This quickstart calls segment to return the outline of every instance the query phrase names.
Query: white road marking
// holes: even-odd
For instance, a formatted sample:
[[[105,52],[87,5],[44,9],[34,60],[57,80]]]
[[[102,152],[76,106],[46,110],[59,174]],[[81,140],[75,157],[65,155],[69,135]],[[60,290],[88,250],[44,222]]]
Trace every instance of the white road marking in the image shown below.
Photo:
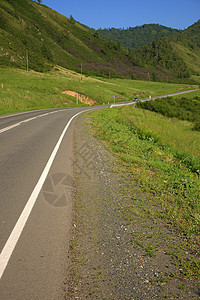
[[[26,114],[31,113],[42,111],[43,110],[33,110],[31,111],[32,110],[18,113],[4,115],[0,116],[0,120],[6,118],[13,117],[14,116],[18,116]],[[53,113],[56,111],[51,112]]]
[[[16,124],[9,126],[0,130],[0,133],[2,133],[6,131],[11,129],[20,125],[20,123],[16,123]]]
[[[4,128],[0,130],[0,134],[11,129],[20,125],[24,123],[26,123],[35,119],[49,115],[53,113],[61,112],[64,110],[59,110],[57,111],[49,112],[41,115],[30,118],[17,123],[10,126]]]
[[[11,117],[25,114],[32,112],[36,112],[40,110],[35,110],[33,111],[29,111],[23,112],[12,114],[11,114],[0,116],[0,119],[8,118]]]
[[[44,183],[58,151],[65,134],[70,124],[75,117],[84,112],[88,111],[89,110],[85,110],[74,115],[69,121],[63,131],[50,157],[32,193],[29,198],[27,203],[22,212],[17,222],[6,243],[0,255],[0,279],[1,279],[15,247],[19,239],[25,225],[31,212],[39,194]]]
[[[118,103],[110,105],[110,108],[124,106],[131,105],[136,103],[137,102],[132,102],[132,101],[128,103]]]

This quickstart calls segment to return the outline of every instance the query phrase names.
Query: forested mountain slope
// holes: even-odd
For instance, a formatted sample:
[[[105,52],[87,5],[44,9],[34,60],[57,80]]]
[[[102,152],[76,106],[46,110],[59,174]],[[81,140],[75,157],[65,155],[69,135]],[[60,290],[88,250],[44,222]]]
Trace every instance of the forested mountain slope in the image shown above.
[[[195,73],[196,72],[199,76],[200,74],[200,20],[197,22],[189,27],[180,34],[176,35],[172,38],[172,43],[174,47],[175,52],[179,54],[183,59],[191,72],[191,73]]]
[[[30,0],[0,0],[0,67],[14,67],[26,69],[27,61],[30,69],[42,72],[46,72],[57,65],[79,72],[81,71],[81,65],[83,73],[90,75],[94,75],[130,77],[134,79],[178,81],[187,81],[191,74],[200,75],[200,21],[181,32],[175,33],[171,30],[161,26],[161,36],[166,31],[174,34],[169,37],[162,37],[136,50],[125,49],[121,44],[101,38],[98,31],[90,30],[73,19],[72,15],[69,19],[46,6]],[[154,31],[157,38],[157,27],[144,25],[143,29],[148,31],[151,27],[151,37]]]
[[[134,59],[139,66],[148,68],[152,70],[151,74],[152,74],[154,80],[155,80],[164,74],[166,78],[174,77],[172,78],[188,78],[192,74],[200,75],[200,20],[194,24],[187,29],[170,37],[163,37],[159,39],[154,41],[147,45],[138,49],[131,54]]]
[[[102,29],[98,29],[98,31],[101,37],[112,40],[117,43],[120,42],[121,45],[126,48],[129,49],[135,50],[153,41],[165,36],[170,36],[174,34],[175,33],[179,32],[179,30],[170,28],[168,27],[157,24],[145,24],[141,26],[131,27],[130,27],[126,29],[118,29],[114,28]]]

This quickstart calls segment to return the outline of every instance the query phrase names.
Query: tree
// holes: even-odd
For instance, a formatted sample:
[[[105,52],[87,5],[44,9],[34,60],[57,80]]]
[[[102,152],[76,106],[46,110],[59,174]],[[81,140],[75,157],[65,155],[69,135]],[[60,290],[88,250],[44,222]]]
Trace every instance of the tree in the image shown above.
[[[43,0],[37,0],[40,5],[42,1]]]
[[[75,24],[76,21],[75,20],[71,14],[70,17],[70,22],[73,24]]]

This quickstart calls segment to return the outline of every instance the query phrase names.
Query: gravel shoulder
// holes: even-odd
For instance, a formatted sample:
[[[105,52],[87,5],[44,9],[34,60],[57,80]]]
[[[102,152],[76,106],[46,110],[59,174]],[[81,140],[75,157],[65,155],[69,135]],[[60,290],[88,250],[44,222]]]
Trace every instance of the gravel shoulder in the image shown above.
[[[142,207],[152,206],[148,198],[137,185],[129,182],[128,174],[122,173],[121,168],[114,154],[100,141],[94,137],[89,114],[84,114],[77,119],[74,133],[75,143],[74,177],[76,182],[76,193],[74,207],[74,218],[72,226],[72,233],[70,251],[70,275],[66,280],[66,299],[195,299],[199,299],[198,280],[183,278],[180,264],[173,263],[172,252],[179,250],[180,255],[188,255],[184,247],[182,237],[177,234],[163,223],[146,215]]]

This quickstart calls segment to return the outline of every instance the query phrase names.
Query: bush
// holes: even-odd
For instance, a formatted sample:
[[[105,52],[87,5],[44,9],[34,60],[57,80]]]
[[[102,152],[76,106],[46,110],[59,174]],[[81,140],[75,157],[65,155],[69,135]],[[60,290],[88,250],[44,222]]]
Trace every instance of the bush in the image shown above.
[[[195,122],[193,129],[193,130],[198,131],[200,131],[200,120],[199,122]]]
[[[138,107],[159,113],[168,117],[180,119],[178,120],[186,120],[195,123],[194,130],[198,130],[199,131],[200,124],[199,120],[200,110],[200,97],[196,96],[193,100],[190,100],[184,97],[180,98],[173,97],[169,97],[145,102],[141,102],[137,103],[137,107]]]

